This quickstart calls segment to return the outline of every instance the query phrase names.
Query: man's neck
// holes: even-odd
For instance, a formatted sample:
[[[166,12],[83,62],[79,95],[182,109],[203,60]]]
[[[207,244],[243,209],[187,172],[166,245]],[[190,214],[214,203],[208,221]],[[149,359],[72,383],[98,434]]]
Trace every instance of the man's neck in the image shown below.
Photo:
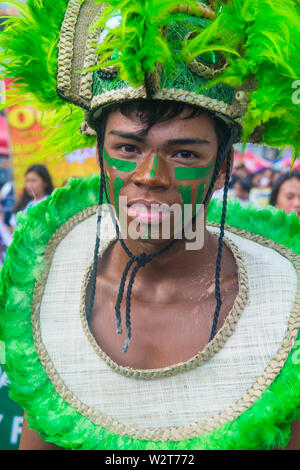
[[[216,263],[216,259],[218,243],[217,238],[205,229],[204,234],[204,244],[201,250],[187,250],[186,247],[187,240],[183,239],[178,241],[171,247],[163,253],[157,256],[140,271],[139,276],[147,280],[173,278],[175,272],[177,278],[184,277],[191,277],[196,274],[204,274],[207,269]],[[128,239],[125,242],[130,251],[136,255],[140,253],[153,254],[165,247],[171,242],[169,241],[163,244],[151,243],[151,241],[135,240]],[[121,274],[129,260],[128,256],[125,252],[120,243],[117,243],[114,248],[114,252],[113,257]]]

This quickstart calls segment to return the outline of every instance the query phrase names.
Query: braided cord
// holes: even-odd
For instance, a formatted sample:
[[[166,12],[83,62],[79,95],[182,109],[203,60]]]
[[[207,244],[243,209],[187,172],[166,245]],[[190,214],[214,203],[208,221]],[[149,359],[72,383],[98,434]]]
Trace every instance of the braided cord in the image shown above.
[[[91,291],[89,304],[87,312],[87,321],[90,326],[90,324],[92,311],[94,303],[95,294],[96,288],[96,284],[98,265],[98,254],[100,245],[101,229],[102,210],[103,198],[103,192],[105,185],[105,181],[103,172],[101,172],[100,179],[99,203],[97,223],[96,241],[94,251],[94,257],[92,273],[91,280]]]
[[[215,287],[215,296],[217,303],[216,307],[209,341],[213,339],[216,333],[219,316],[222,303],[221,296],[220,285],[221,262],[222,258],[223,246],[224,230],[226,214],[227,207],[228,193],[231,165],[231,155],[232,154],[228,153],[227,158],[226,173],[224,189],[223,202],[222,213],[220,227],[220,231],[218,249],[217,259],[216,264]]]

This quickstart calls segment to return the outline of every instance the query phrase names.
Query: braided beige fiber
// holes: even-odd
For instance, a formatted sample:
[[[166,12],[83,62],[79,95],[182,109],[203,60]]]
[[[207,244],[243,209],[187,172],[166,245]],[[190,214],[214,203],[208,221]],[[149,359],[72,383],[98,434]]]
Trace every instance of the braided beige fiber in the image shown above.
[[[56,247],[60,242],[73,228],[73,227],[87,218],[95,214],[97,210],[97,206],[91,206],[76,214],[60,227],[56,231],[51,238],[48,243],[45,251],[44,258],[46,265],[41,275],[41,281],[36,281],[34,289],[32,314],[31,317],[33,329],[34,339],[36,346],[39,345],[38,347],[42,357],[46,357],[47,354],[43,347],[41,342],[40,331],[39,313],[40,305],[43,295],[50,267]]]
[[[96,46],[97,48],[97,39],[101,30],[94,28],[88,33],[87,40],[86,54],[85,58],[83,68],[87,69],[96,65],[97,61]],[[79,95],[84,98],[88,100],[92,100],[93,73],[93,72],[82,73],[82,76],[80,84]],[[99,19],[106,7],[103,3],[95,19],[95,23]]]
[[[279,373],[293,345],[299,326],[300,294],[299,277],[300,267],[299,256],[284,247],[261,236],[252,234],[242,230],[229,227],[225,227],[228,231],[244,237],[275,250],[295,264],[298,275],[298,286],[294,304],[288,324],[287,333],[277,352],[264,371],[242,398],[238,400],[231,406],[219,413],[212,416],[203,423],[194,423],[177,427],[170,427],[162,429],[139,429],[123,424],[108,416],[92,408],[85,405],[76,398],[71,390],[67,389],[55,370],[42,342],[39,323],[39,312],[48,273],[46,273],[43,280],[35,286],[32,316],[34,338],[37,352],[48,376],[56,390],[72,407],[95,423],[119,434],[147,440],[149,439],[159,441],[188,439],[197,436],[203,432],[209,432],[235,419],[257,401],[263,392],[274,380]],[[49,267],[56,247],[62,239],[74,226],[95,213],[97,209],[94,205],[79,213],[58,229],[49,242],[45,256]],[[216,223],[208,225],[218,226]],[[87,273],[84,284],[87,282]]]
[[[233,306],[224,323],[211,342],[207,344],[205,348],[192,358],[185,362],[159,369],[136,369],[121,366],[114,362],[98,345],[89,328],[86,318],[86,295],[88,284],[90,279],[93,262],[87,267],[82,286],[81,297],[80,313],[83,329],[98,356],[103,360],[115,371],[127,377],[144,380],[150,380],[173,376],[179,373],[191,370],[199,366],[212,357],[222,348],[234,331],[237,322],[243,311],[248,299],[248,281],[246,268],[242,254],[235,244],[224,237],[224,241],[231,251],[239,270],[239,292],[236,298]],[[102,256],[107,246],[104,246],[98,255]]]
[[[183,13],[187,13],[191,15],[196,15],[211,20],[215,20],[216,16],[213,10],[208,6],[200,2],[199,2],[197,6],[197,10],[195,10],[191,7],[185,4],[180,4],[174,9],[173,9],[172,13],[176,13],[178,12]]]
[[[180,101],[189,104],[205,108],[225,115],[231,118],[231,117],[236,116],[236,113],[231,106],[224,102],[201,95],[197,93],[179,89],[171,89],[163,88],[162,90],[155,93],[152,98],[154,99],[161,100]],[[129,87],[107,92],[93,98],[91,104],[91,109],[95,110],[105,104],[114,102],[118,102],[123,100],[142,99],[146,99],[146,92],[144,86],[142,86],[135,89],[133,87]]]
[[[76,24],[80,9],[82,4],[84,0],[70,0],[66,12],[64,20],[62,26],[60,35],[60,39],[58,47],[59,52],[58,55],[58,66],[57,85],[59,89],[64,89],[71,90],[72,61],[73,59],[73,48],[75,29]]]
[[[229,64],[225,61],[224,65],[220,68],[218,68],[210,67],[196,60],[194,60],[187,64],[187,65],[190,70],[194,73],[195,73],[199,76],[204,78],[209,79],[213,78],[219,74],[223,73],[228,65]]]
[[[80,129],[80,132],[84,135],[92,137],[96,137],[96,131],[90,127],[86,119],[82,122]]]

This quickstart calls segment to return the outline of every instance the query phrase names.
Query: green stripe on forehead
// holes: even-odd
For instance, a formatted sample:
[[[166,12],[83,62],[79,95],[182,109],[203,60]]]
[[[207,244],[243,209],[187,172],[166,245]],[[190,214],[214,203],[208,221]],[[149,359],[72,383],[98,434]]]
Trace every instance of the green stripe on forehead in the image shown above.
[[[119,171],[126,172],[130,172],[136,169],[137,164],[134,162],[119,159],[110,157],[106,152],[105,147],[104,150],[104,158],[106,162],[110,167],[114,168]]]
[[[186,181],[194,180],[198,179],[202,179],[210,175],[214,167],[215,163],[214,161],[210,166],[206,167],[198,168],[200,167],[179,167],[175,168],[175,177],[177,180]]]

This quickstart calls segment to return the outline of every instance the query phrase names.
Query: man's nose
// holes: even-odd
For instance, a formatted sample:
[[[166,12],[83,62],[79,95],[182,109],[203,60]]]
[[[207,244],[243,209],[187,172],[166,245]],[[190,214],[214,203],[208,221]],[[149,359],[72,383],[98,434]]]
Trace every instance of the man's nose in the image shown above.
[[[171,182],[171,178],[170,169],[168,163],[161,157],[157,154],[149,154],[137,167],[135,173],[132,178],[134,183],[140,185],[145,185],[151,187],[160,187],[166,189],[170,188]]]
[[[298,211],[300,208],[300,195],[298,198],[297,196],[293,202],[293,207]]]

